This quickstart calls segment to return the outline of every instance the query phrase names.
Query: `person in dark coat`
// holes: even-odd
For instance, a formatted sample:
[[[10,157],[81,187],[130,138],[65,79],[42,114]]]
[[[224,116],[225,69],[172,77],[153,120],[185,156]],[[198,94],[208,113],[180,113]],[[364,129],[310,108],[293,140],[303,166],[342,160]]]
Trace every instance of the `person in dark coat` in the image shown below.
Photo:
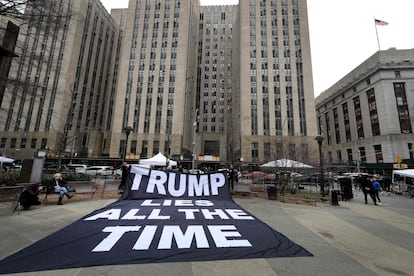
[[[122,193],[125,187],[127,178],[129,174],[131,169],[129,165],[125,162],[123,162],[121,167],[122,173],[121,178],[121,182],[118,189],[119,189],[120,193]]]
[[[376,200],[373,189],[373,187],[372,183],[368,177],[359,176],[359,179],[360,187],[364,195],[365,204],[368,204],[368,199],[367,201],[368,193],[375,205],[377,205]]]
[[[20,195],[19,200],[20,204],[22,205],[24,210],[28,210],[31,206],[36,205],[40,205],[41,203],[38,196],[40,191],[42,188],[42,186],[36,183],[31,185],[25,189],[24,190]]]

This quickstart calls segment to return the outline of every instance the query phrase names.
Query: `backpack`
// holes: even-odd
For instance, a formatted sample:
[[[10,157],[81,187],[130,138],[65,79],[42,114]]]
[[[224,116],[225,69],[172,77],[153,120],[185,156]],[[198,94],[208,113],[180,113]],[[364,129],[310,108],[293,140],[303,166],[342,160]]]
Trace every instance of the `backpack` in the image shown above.
[[[373,190],[376,191],[381,191],[382,189],[382,188],[378,181],[374,181],[373,184]]]

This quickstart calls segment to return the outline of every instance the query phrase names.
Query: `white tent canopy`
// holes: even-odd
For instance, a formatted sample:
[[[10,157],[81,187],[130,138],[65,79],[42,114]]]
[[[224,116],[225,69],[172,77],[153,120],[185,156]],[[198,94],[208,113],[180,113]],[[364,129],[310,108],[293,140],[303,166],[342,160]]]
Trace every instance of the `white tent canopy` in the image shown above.
[[[165,157],[162,153],[158,153],[158,154],[150,158],[146,159],[141,159],[139,162],[139,164],[152,166],[177,166],[177,162],[169,159]]]
[[[268,162],[268,163],[261,165],[261,167],[266,168],[266,167],[269,168],[314,168],[311,166],[301,162],[288,159],[279,159],[277,160]]]
[[[14,161],[14,159],[9,158],[1,156],[0,157],[0,162],[1,164],[6,163],[13,163]]]

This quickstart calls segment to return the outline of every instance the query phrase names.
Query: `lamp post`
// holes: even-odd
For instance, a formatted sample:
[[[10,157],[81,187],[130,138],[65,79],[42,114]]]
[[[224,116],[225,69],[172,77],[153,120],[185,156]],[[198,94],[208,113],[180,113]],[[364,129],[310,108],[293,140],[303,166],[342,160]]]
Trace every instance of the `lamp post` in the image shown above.
[[[198,114],[198,109],[196,109],[194,118],[193,127],[193,139],[192,159],[192,168],[194,171],[195,166],[196,152],[196,134]]]
[[[325,138],[321,135],[319,135],[315,137],[316,142],[317,141],[319,149],[320,165],[320,181],[321,195],[322,197],[325,196],[324,187],[324,179],[323,162],[322,147],[322,143],[324,139]]]
[[[128,144],[128,139],[129,135],[133,130],[134,129],[130,126],[126,126],[124,129],[124,130],[126,134],[126,139],[124,149],[123,156],[123,160],[125,163],[127,150]]]

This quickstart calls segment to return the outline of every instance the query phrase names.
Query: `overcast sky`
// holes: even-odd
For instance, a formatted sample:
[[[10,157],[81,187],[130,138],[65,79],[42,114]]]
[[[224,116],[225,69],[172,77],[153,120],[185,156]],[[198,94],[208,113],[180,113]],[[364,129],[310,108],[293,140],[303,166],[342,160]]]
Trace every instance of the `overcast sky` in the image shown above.
[[[414,0],[307,0],[308,8],[314,87],[315,97],[327,89],[372,55],[378,50],[377,30],[381,51],[394,47],[398,49],[409,49],[414,48],[414,20],[412,19],[414,11]],[[128,0],[100,0],[108,10],[114,8],[124,8],[128,6]],[[216,3],[220,5],[231,4],[238,4],[238,0],[200,0],[202,5]],[[386,21],[389,25],[375,27],[374,18]]]

